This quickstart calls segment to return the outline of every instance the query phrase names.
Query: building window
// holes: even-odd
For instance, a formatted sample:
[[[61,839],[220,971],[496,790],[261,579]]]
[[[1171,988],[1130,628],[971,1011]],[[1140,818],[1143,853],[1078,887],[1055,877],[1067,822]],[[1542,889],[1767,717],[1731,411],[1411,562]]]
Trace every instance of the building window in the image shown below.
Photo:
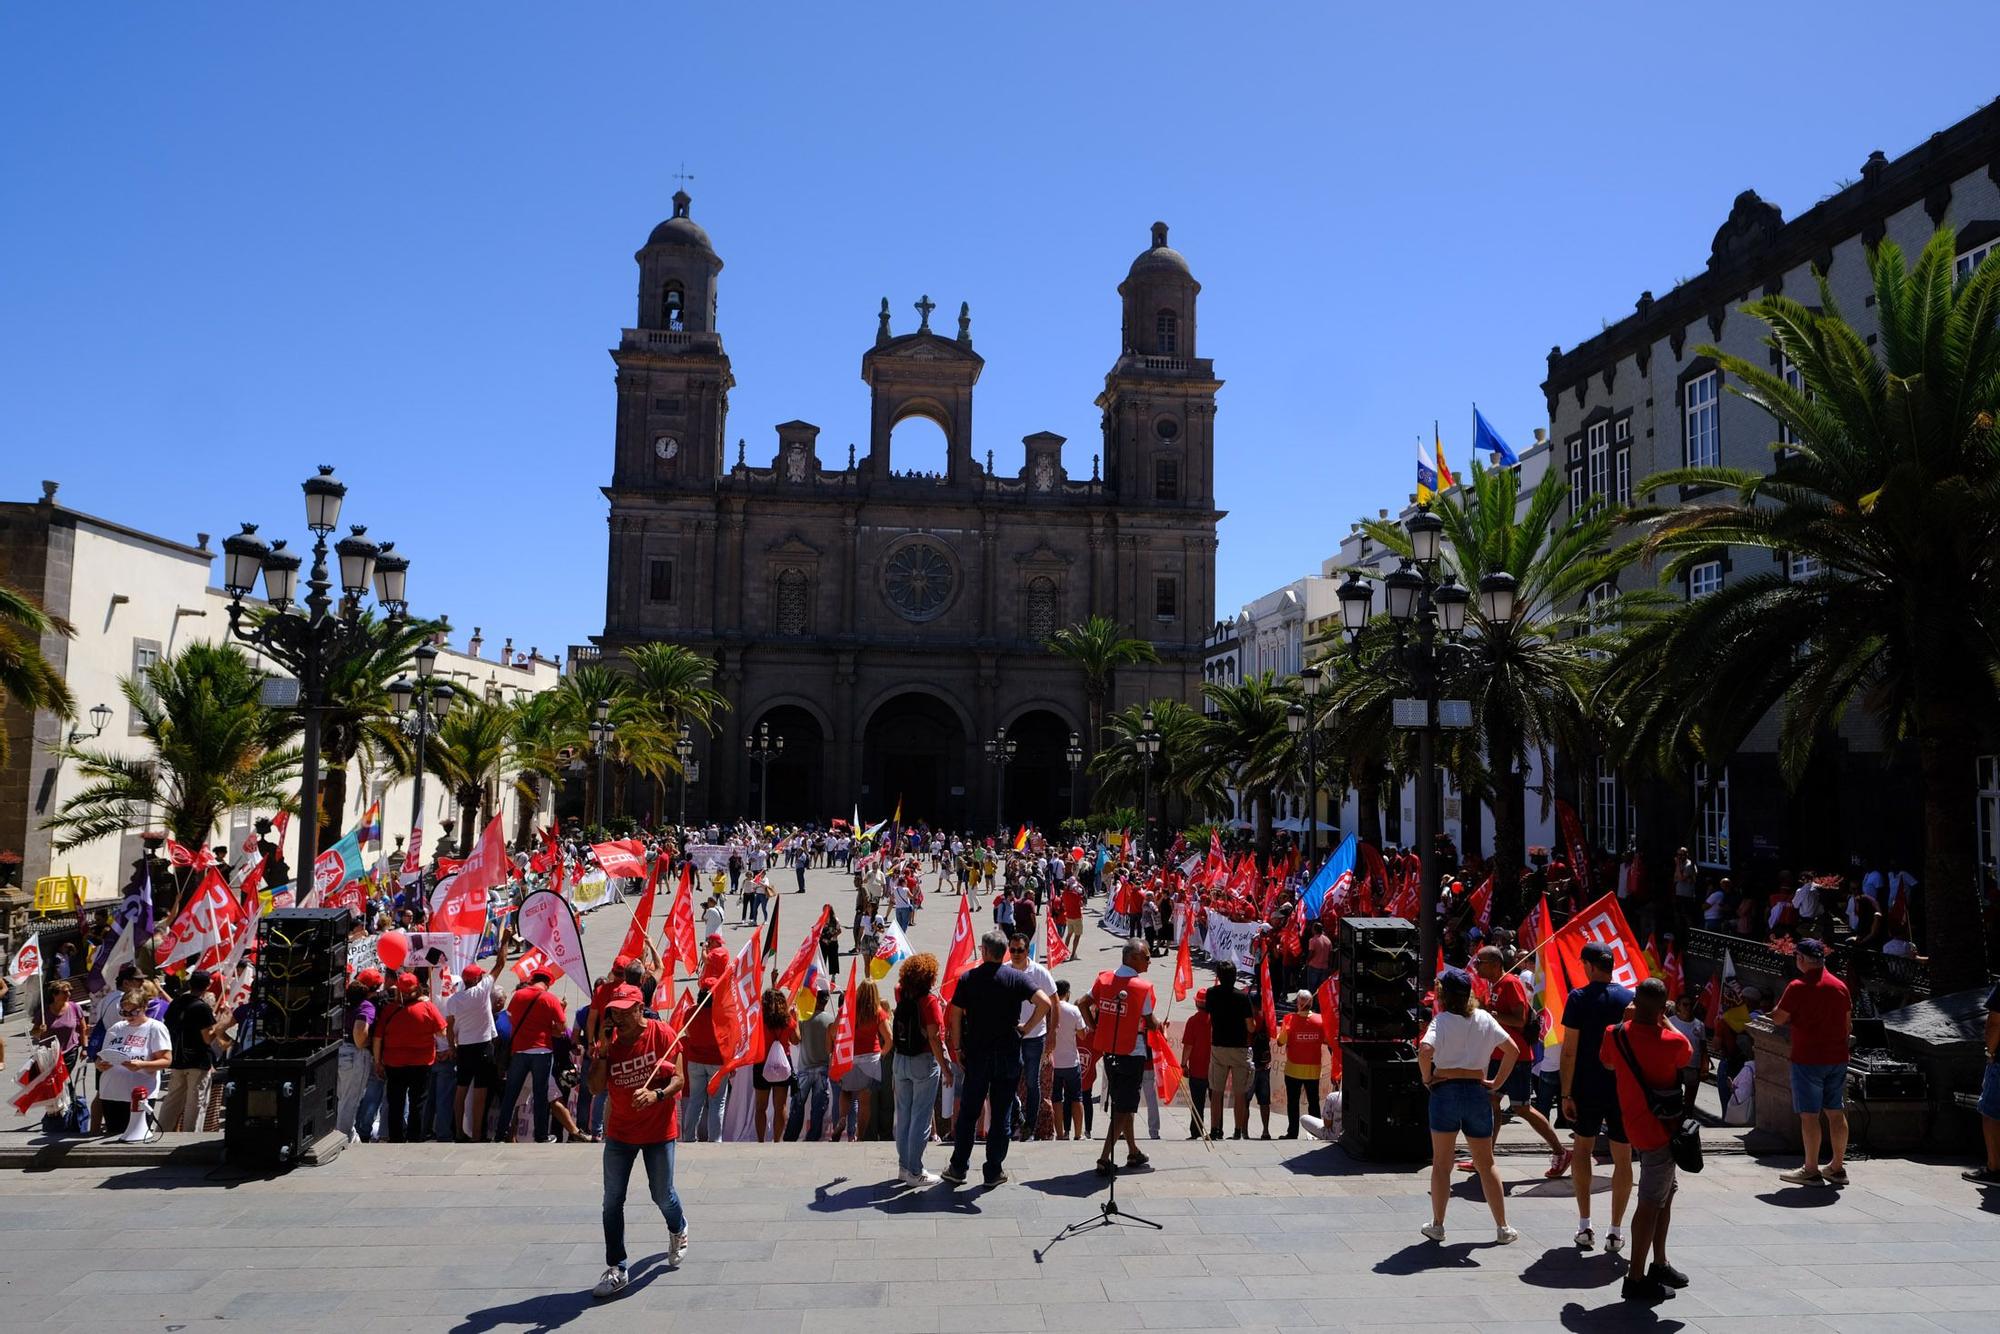
[[[1179,460],[1172,458],[1157,458],[1154,463],[1154,489],[1156,501],[1177,501],[1180,497],[1180,471]]]
[[[1615,449],[1613,459],[1613,500],[1620,505],[1628,505],[1631,500],[1631,452],[1629,444]]]
[[[1977,862],[1990,873],[2000,862],[2000,755],[1980,756],[1977,761],[1978,785],[1976,810],[1978,843]]]
[[[1599,756],[1595,761],[1594,806],[1596,839],[1599,847],[1615,850],[1623,846],[1619,839],[1619,817],[1622,804],[1619,779],[1615,768],[1607,758]]]
[[[1047,641],[1058,629],[1059,611],[1059,591],[1054,580],[1046,576],[1035,576],[1028,585],[1026,616],[1028,638],[1038,642]]]
[[[1606,581],[1587,592],[1585,599],[1585,605],[1589,613],[1590,633],[1594,635],[1615,632],[1618,627],[1615,608],[1618,591],[1616,584],[1611,581]],[[1601,661],[1610,657],[1607,651],[1599,649],[1590,651],[1590,657]]]
[[[1720,559],[1697,564],[1688,570],[1688,597],[1690,601],[1702,599],[1719,591],[1723,585],[1723,567]]]
[[[795,568],[788,568],[780,573],[777,580],[775,630],[780,636],[802,636],[808,632],[810,583],[805,573]]]
[[[1587,495],[1584,484],[1584,444],[1582,435],[1569,439],[1566,443],[1567,467],[1567,479],[1570,493],[1569,498],[1572,513],[1578,508]]]
[[[1793,389],[1803,393],[1804,389],[1802,375],[1798,368],[1789,358],[1784,358],[1781,365],[1781,376],[1784,382]],[[1777,456],[1781,461],[1792,453],[1790,447],[1798,442],[1790,427],[1781,423],[1779,427],[1779,443],[1781,447],[1777,452]]]
[[[1588,426],[1586,434],[1587,475],[1587,491],[1590,496],[1602,496],[1608,494],[1609,466],[1609,422],[1600,421]]]
[[[1156,343],[1159,354],[1168,356],[1175,355],[1177,351],[1177,315],[1169,310],[1161,310],[1156,317]]]
[[[1700,865],[1723,869],[1730,867],[1728,770],[1726,766],[1714,771],[1712,780],[1709,766],[1699,763],[1695,767],[1695,798],[1698,815],[1695,858]]]
[[[1171,576],[1161,576],[1154,579],[1154,602],[1156,620],[1167,621],[1177,619],[1179,613],[1178,580]]]
[[[657,559],[649,561],[648,578],[648,600],[657,603],[672,603],[675,597],[675,562],[670,559]]]
[[[1790,580],[1797,582],[1817,577],[1823,570],[1823,562],[1818,558],[1813,556],[1788,553],[1786,559],[1787,574]]]
[[[1996,247],[2000,247],[2000,239],[1996,239],[1967,250],[1956,258],[1954,268],[1955,280],[1961,282],[1969,278],[1989,256],[1995,253]]]
[[[1687,467],[1714,467],[1720,463],[1719,430],[1719,371],[1709,371],[1689,380],[1683,390],[1684,426],[1684,460]]]
[[[135,640],[133,644],[131,676],[149,705],[157,704],[157,695],[150,678],[160,659],[162,650],[159,641]],[[138,711],[133,709],[128,721],[129,734],[139,734],[143,727],[143,721]]]
[[[684,329],[684,292],[678,284],[669,283],[665,288],[662,301],[662,326],[669,330],[678,331]]]

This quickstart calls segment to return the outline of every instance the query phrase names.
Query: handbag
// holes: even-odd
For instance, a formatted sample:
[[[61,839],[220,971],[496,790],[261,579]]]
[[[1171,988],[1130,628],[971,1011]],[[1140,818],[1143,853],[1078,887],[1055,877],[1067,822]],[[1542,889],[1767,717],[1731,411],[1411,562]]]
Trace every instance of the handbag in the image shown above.
[[[792,1067],[787,1048],[783,1041],[775,1039],[771,1042],[762,1066],[762,1073],[766,1081],[773,1084],[788,1081],[793,1073]]]
[[[1704,1165],[1703,1149],[1700,1134],[1700,1122],[1691,1116],[1680,1121],[1670,1136],[1668,1147],[1678,1169],[1693,1174],[1701,1172]]]

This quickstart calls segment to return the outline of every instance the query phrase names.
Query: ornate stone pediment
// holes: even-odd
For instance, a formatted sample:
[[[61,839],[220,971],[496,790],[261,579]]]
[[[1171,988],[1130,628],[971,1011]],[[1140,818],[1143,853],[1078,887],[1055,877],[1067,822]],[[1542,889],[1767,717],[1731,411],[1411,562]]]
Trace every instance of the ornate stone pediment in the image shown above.
[[[774,560],[815,561],[824,554],[823,549],[807,541],[796,529],[784,537],[767,545],[767,555]]]
[[[1034,548],[1018,554],[1014,557],[1017,564],[1025,568],[1062,569],[1074,563],[1074,557],[1057,550],[1043,540]]]

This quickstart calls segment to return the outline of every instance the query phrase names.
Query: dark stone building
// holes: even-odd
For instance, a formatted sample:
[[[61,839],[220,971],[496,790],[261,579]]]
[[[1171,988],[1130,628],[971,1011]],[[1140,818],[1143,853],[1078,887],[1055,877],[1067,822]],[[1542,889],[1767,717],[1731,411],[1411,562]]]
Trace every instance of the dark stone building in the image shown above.
[[[1158,647],[1158,666],[1120,671],[1110,708],[1161,695],[1193,700],[1200,685],[1203,637],[1213,620],[1217,511],[1213,475],[1216,377],[1197,347],[1197,283],[1160,223],[1123,280],[1121,342],[1099,398],[1104,444],[1085,475],[1065,462],[1062,436],[1027,434],[1019,470],[1004,475],[973,439],[973,393],[983,368],[965,305],[947,333],[932,330],[930,298],[917,302],[918,328],[896,334],[886,298],[860,368],[872,405],[867,451],[824,458],[815,425],[797,419],[777,425],[774,449],[753,465],[741,440],[731,460],[725,419],[735,375],[720,332],[717,278],[723,264],[680,193],[639,254],[638,315],[616,348],[617,411],[603,654],[653,640],[687,644],[716,658],[718,685],[733,706],[704,750],[690,815],[754,812],[765,795],[770,818],[887,817],[900,800],[905,819],[987,826],[995,816],[998,778],[982,747],[1001,728],[1018,746],[1006,773],[1005,820],[1055,821],[1071,811],[1068,736],[1086,730],[1084,687],[1075,668],[1040,647],[1054,629],[1101,612]],[[890,454],[891,431],[913,416],[934,421],[947,441],[942,473],[897,472]],[[786,743],[760,795],[742,740],[765,725]]]

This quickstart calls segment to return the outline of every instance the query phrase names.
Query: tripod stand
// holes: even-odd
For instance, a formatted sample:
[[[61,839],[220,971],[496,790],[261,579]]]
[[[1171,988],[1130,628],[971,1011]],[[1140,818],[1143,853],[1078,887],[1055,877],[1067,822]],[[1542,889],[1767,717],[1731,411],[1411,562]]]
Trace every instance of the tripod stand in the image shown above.
[[[1121,1225],[1138,1226],[1164,1231],[1163,1224],[1137,1215],[1121,1211],[1116,1199],[1116,1174],[1111,1177],[1107,1200],[1099,1205],[1097,1215],[1067,1225],[1042,1248],[1033,1253],[1037,1263],[1055,1244],[1097,1228]]]

